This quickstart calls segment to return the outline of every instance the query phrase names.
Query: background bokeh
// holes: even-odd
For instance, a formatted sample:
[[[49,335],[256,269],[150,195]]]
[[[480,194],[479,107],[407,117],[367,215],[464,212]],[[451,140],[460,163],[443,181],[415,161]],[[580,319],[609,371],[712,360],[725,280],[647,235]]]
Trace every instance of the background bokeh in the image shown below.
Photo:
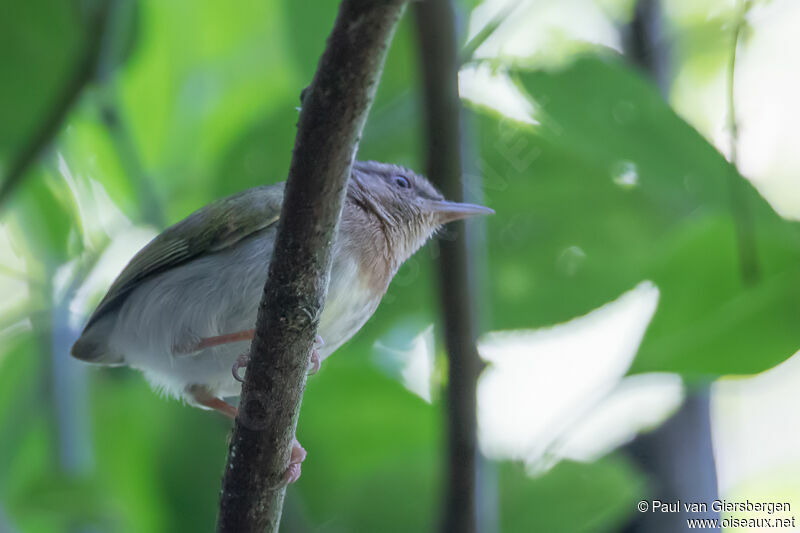
[[[473,52],[461,69],[467,194],[498,212],[471,227],[481,325],[480,353],[488,364],[479,384],[479,437],[486,460],[480,473],[480,519],[486,531],[618,531],[636,519],[635,502],[657,494],[659,481],[630,455],[626,442],[659,427],[690,396],[710,400],[709,423],[678,430],[710,438],[714,451],[704,460],[721,498],[789,502],[800,510],[800,416],[796,410],[800,329],[800,207],[798,133],[800,77],[800,7],[793,1],[664,0],[646,52],[651,69],[635,60],[634,0],[462,0],[457,2],[463,41]],[[335,16],[338,3],[303,0],[140,0],[113,0],[95,69],[57,134],[0,211],[0,531],[207,531],[213,529],[230,421],[161,397],[130,369],[87,367],[67,355],[89,313],[127,260],[160,230],[216,198],[260,184],[286,179],[301,90],[309,83]],[[309,452],[300,481],[288,490],[283,522],[285,532],[429,531],[439,522],[443,468],[443,355],[439,336],[432,242],[402,267],[374,318],[308,382],[297,436]],[[97,1],[31,0],[3,3],[0,13],[0,176],[30,140],[84,54],[87,21]],[[394,41],[358,156],[423,168],[418,57],[412,16],[404,18]],[[729,84],[735,35],[740,31],[733,92]],[[730,135],[733,107],[739,134]]]

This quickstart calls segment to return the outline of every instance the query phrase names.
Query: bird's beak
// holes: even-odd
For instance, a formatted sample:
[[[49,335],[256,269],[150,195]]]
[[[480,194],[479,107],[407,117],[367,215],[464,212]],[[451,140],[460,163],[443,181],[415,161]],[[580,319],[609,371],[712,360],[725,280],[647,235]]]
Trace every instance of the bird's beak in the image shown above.
[[[496,213],[492,209],[482,206],[473,204],[453,202],[443,200],[441,201],[430,201],[430,208],[436,215],[440,224],[445,224],[454,221],[480,215],[488,215]]]

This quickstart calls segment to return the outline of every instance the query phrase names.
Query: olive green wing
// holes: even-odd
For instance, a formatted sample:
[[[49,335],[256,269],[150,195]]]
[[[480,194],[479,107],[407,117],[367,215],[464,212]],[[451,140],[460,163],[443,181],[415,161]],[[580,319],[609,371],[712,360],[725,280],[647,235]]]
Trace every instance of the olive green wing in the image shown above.
[[[147,278],[185,263],[201,255],[219,251],[233,245],[249,235],[273,225],[278,221],[284,193],[284,182],[272,185],[257,187],[216,201],[196,211],[183,220],[168,228],[156,237],[134,256],[113,283],[86,325],[86,330],[107,312],[122,302],[136,285]]]

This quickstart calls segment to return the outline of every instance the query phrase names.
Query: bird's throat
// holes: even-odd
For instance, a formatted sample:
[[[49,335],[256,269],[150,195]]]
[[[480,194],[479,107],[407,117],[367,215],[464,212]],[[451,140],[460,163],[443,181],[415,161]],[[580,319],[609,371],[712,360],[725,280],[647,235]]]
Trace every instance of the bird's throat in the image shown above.
[[[357,264],[359,275],[368,287],[382,295],[388,287],[390,281],[399,266],[395,256],[389,229],[386,222],[368,201],[364,202],[355,199],[345,204],[339,233],[340,239],[336,252],[345,254]]]

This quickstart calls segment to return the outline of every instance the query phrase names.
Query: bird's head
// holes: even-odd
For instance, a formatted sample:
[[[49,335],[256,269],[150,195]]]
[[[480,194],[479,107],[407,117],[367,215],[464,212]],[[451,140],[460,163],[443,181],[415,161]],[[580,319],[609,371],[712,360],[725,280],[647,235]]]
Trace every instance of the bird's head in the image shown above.
[[[491,209],[477,205],[447,201],[439,191],[425,178],[404,167],[372,161],[354,163],[347,197],[363,210],[377,218],[386,236],[388,251],[396,267],[407,259],[434,234],[437,229],[449,222],[474,216],[495,213]]]

